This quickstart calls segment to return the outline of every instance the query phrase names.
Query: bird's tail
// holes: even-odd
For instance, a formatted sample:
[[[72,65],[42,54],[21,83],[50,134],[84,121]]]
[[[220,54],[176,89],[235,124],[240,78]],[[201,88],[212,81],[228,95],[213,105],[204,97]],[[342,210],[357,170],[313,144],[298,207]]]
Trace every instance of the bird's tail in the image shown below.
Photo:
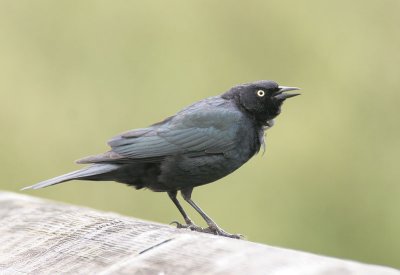
[[[37,189],[57,184],[67,181],[78,179],[83,180],[87,179],[90,180],[94,180],[97,175],[101,175],[115,170],[119,168],[119,166],[114,164],[96,164],[89,166],[79,170],[75,171],[50,179],[46,180],[30,186],[25,187],[20,190],[33,189]]]

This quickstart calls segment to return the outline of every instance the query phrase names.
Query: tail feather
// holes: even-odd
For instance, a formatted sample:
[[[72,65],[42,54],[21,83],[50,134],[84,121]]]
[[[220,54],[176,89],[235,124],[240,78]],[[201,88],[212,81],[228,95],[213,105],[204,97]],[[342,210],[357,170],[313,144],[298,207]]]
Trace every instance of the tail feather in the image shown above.
[[[58,176],[54,178],[46,180],[30,186],[25,187],[21,190],[33,189],[37,189],[49,186],[76,179],[85,179],[85,178],[110,172],[119,168],[119,165],[111,164],[94,164],[94,165],[86,167],[82,169]]]

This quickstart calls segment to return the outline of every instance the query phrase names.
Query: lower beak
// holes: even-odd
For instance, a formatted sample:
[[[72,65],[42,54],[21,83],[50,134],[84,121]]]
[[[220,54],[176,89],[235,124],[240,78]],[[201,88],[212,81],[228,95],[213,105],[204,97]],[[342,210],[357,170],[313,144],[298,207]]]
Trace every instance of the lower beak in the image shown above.
[[[279,86],[279,92],[273,97],[275,98],[282,101],[288,98],[300,95],[299,93],[283,93],[285,92],[295,90],[300,90],[300,88],[294,87]]]

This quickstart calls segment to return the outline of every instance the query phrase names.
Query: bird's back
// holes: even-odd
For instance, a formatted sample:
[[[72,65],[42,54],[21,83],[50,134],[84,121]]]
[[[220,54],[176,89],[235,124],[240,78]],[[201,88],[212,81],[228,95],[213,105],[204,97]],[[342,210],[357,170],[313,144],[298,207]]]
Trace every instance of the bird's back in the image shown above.
[[[193,105],[181,112],[177,114],[176,118],[171,120],[170,123],[178,123],[190,127],[202,128],[204,137],[221,141],[221,145],[217,148],[198,151],[194,150],[181,154],[172,155],[166,158],[161,162],[160,171],[158,182],[168,188],[179,189],[187,187],[188,185],[192,187],[209,183],[217,180],[231,173],[245,163],[255,154],[259,151],[262,140],[263,129],[253,123],[252,119],[238,109],[234,102],[215,97],[212,97]],[[219,134],[215,133],[208,137],[214,129],[219,129]]]
[[[156,124],[148,128],[128,132],[112,139],[110,143],[112,147],[111,153],[120,155],[121,160],[116,159],[110,160],[111,163],[120,162],[121,168],[106,175],[101,175],[102,179],[113,180],[135,186],[137,188],[147,188],[157,191],[179,190],[188,186],[192,187],[209,183],[217,180],[229,174],[238,168],[251,158],[260,148],[260,134],[261,128],[256,126],[252,120],[237,108],[234,102],[218,97],[211,97],[198,102],[184,109],[163,123]]]

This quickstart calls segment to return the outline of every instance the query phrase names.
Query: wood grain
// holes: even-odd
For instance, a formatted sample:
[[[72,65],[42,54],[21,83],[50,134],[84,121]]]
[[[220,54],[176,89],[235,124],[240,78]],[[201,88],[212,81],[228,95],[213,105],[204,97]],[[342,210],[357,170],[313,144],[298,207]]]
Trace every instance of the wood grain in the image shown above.
[[[400,271],[391,268],[364,264],[327,257],[240,240],[231,239],[174,228],[169,226],[141,220],[112,213],[106,213],[90,209],[48,201],[28,196],[0,191],[0,274],[140,274],[263,274],[286,275],[340,274],[349,275],[357,274],[364,275],[400,275]]]

